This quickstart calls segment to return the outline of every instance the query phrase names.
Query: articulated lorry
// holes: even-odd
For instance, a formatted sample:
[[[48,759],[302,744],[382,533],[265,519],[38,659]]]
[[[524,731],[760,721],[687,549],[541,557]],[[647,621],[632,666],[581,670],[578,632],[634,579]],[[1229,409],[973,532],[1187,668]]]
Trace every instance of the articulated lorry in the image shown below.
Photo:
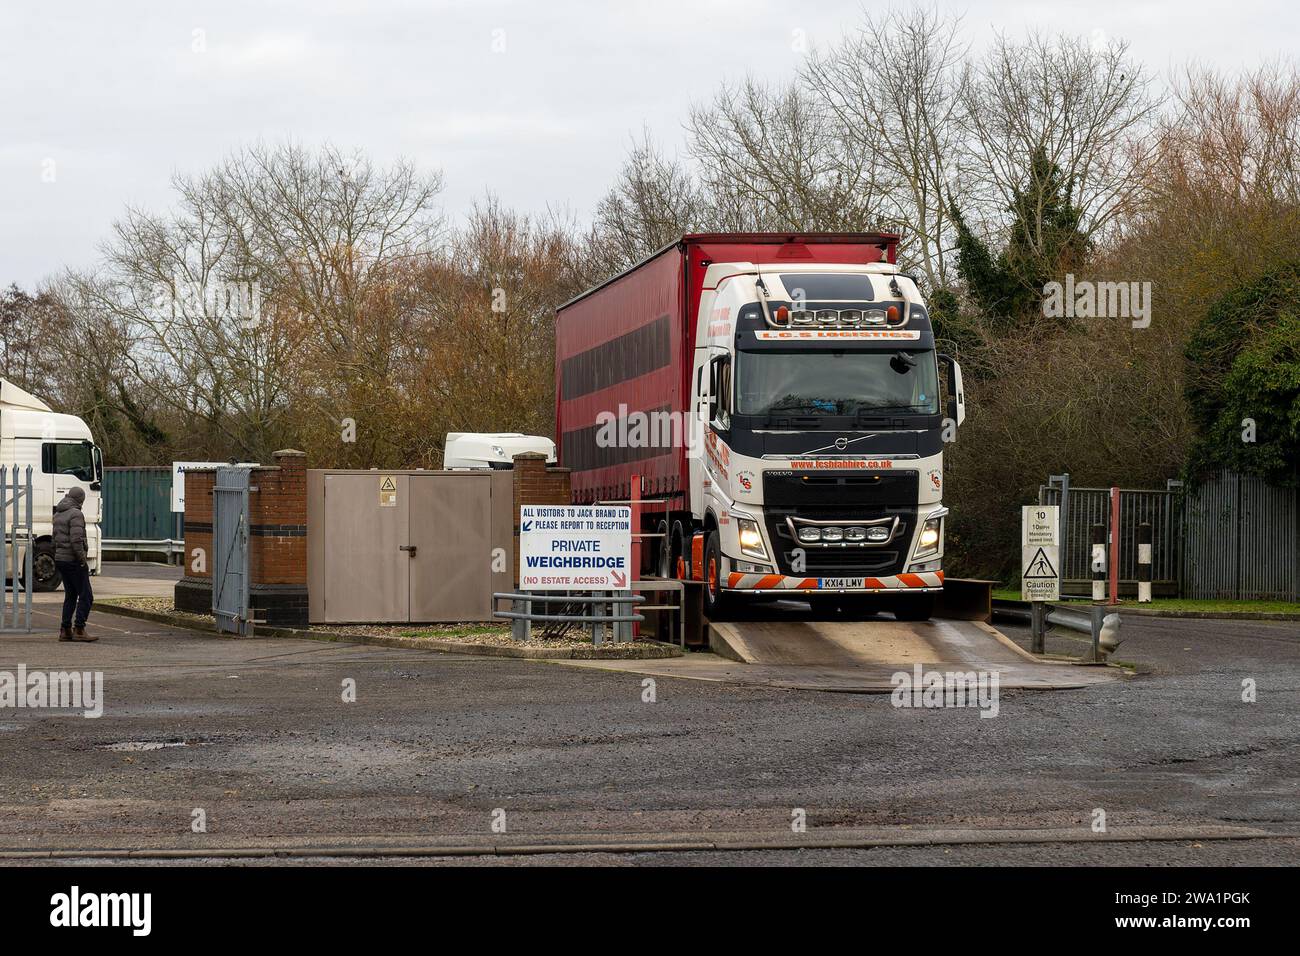
[[[868,614],[885,608],[901,619],[926,620],[943,585],[943,448],[965,416],[960,366],[937,352],[929,315],[916,281],[895,266],[896,234],[762,234],[691,234],[558,308],[556,331],[556,436],[560,463],[570,469],[575,503],[641,500],[642,526],[658,575],[703,581],[705,613],[717,615],[737,601],[784,597],[806,599],[821,611]]]
[[[24,481],[28,465],[32,467],[33,588],[39,591],[56,591],[62,580],[54,561],[52,534],[53,509],[73,485],[80,486],[86,493],[83,509],[86,526],[88,551],[87,562],[93,575],[101,570],[102,484],[103,458],[86,423],[76,416],[53,412],[47,404],[12,383],[0,379],[0,466],[6,470],[6,481],[13,482],[13,466],[18,465],[20,482]],[[24,568],[27,543],[22,537],[17,541],[8,540],[7,573],[13,576],[14,568]],[[25,520],[27,501],[18,501],[19,520]],[[13,505],[10,501],[6,528],[12,521]]]

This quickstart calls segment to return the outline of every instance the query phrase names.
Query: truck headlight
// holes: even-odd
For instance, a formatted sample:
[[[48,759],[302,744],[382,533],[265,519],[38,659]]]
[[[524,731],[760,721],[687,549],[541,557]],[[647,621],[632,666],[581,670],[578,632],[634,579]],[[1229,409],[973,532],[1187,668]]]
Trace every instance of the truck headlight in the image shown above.
[[[751,557],[766,559],[767,555],[760,530],[756,521],[749,518],[737,518],[737,522],[739,542],[742,553]]]
[[[919,558],[931,554],[937,553],[942,537],[942,517],[933,517],[926,520],[923,526],[914,556]]]

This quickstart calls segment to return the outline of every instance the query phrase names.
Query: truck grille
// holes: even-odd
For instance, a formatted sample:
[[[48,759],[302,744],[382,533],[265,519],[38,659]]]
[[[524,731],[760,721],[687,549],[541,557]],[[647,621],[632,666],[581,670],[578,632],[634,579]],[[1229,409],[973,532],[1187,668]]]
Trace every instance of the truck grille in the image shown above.
[[[764,505],[787,506],[882,506],[915,508],[918,502],[919,472],[913,468],[896,470],[867,472],[852,470],[800,470],[767,472],[763,474]]]
[[[777,553],[777,560],[781,573],[838,576],[887,575],[901,573],[908,557],[907,550],[915,530],[917,508],[861,507],[816,505],[799,507],[765,506],[765,519],[769,536]],[[898,516],[899,523],[896,535],[887,545],[874,547],[862,545],[823,547],[803,545],[804,572],[796,572],[793,566],[799,544],[793,537],[786,520],[788,516],[825,521],[858,521]]]
[[[799,547],[785,519],[790,516],[817,521],[848,522],[899,517],[898,531],[888,544],[874,546],[856,545],[827,547],[803,546],[804,572],[809,576],[881,576],[904,572],[908,551],[916,527],[918,508],[918,470],[867,471],[829,469],[813,471],[774,471],[763,474],[765,520],[781,573],[798,574],[792,567]]]

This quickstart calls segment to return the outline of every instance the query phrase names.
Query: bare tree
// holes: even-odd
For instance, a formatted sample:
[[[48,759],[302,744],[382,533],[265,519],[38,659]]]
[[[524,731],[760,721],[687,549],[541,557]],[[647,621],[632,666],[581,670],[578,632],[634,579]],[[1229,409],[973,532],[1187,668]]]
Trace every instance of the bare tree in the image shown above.
[[[986,212],[984,225],[992,232],[999,224],[996,217],[1025,194],[1049,195],[1042,182],[1026,182],[1026,177],[1045,175],[1042,166],[1035,167],[1034,157],[1041,154],[1069,186],[1071,203],[1081,212],[1081,231],[1089,241],[1098,239],[1145,202],[1147,176],[1155,151],[1153,134],[1162,100],[1150,94],[1147,71],[1128,57],[1128,44],[1117,40],[1100,47],[1081,38],[1032,35],[1019,44],[1000,36],[985,57],[967,67],[962,88],[962,116],[972,157],[972,172]],[[1028,241],[1036,241],[1032,227]]]
[[[850,155],[873,158],[880,168],[875,174],[876,190],[885,192],[877,201],[888,216],[888,222],[903,235],[899,258],[921,268],[931,288],[946,287],[952,282],[950,252],[953,244],[948,199],[961,194],[962,131],[959,125],[961,62],[967,48],[958,40],[959,19],[922,7],[869,16],[861,27],[822,57],[814,53],[803,73],[804,84],[835,115],[837,131]]]
[[[91,276],[70,277],[76,303],[105,322],[126,327],[132,344],[125,360],[135,386],[156,403],[190,418],[242,455],[267,456],[284,433],[289,393],[302,383],[294,399],[334,407],[312,386],[329,389],[386,374],[387,339],[367,325],[366,306],[381,298],[389,265],[429,250],[439,224],[430,207],[442,183],[439,176],[422,176],[405,162],[380,172],[362,157],[327,147],[315,153],[288,145],[245,149],[205,176],[175,178],[180,207],[167,216],[132,210],[114,226],[114,238],[106,245],[106,268]]]
[[[589,279],[596,281],[640,261],[644,257],[698,226],[701,219],[701,197],[696,179],[681,161],[664,156],[645,130],[641,140],[633,145],[614,185],[597,206],[587,246]]]
[[[783,229],[809,231],[853,231],[877,227],[881,216],[882,174],[875,149],[865,150],[844,133],[833,110],[796,83],[776,87],[764,86],[751,79],[735,87],[723,86],[708,106],[695,106],[688,122],[689,150],[697,165],[710,220],[721,227],[734,230]]]

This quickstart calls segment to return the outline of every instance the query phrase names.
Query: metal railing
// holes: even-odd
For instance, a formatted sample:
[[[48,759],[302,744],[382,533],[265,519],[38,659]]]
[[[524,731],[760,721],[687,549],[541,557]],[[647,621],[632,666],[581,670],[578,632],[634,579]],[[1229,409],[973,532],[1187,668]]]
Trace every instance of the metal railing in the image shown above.
[[[178,560],[184,555],[184,539],[132,539],[104,538],[100,542],[101,553],[112,551],[130,553],[138,560],[140,554],[155,554],[167,556],[168,563],[182,563]]]
[[[637,613],[613,614],[614,606],[638,605],[646,601],[643,596],[625,592],[571,594],[495,592],[493,596],[494,604],[502,599],[512,601],[512,610],[493,610],[493,617],[512,620],[512,636],[519,641],[529,641],[533,623],[554,624],[585,624],[590,631],[594,645],[599,646],[604,643],[603,636],[607,624],[612,625],[612,642],[617,643],[631,642],[633,638],[631,624],[644,622],[645,617]],[[562,612],[557,614],[539,613],[533,610],[533,604],[559,604]],[[581,614],[562,613],[565,605],[579,605],[590,612]],[[609,606],[610,614],[597,613],[605,605]]]
[[[1045,639],[1050,628],[1060,628],[1089,636],[1091,640],[1091,661],[1102,662],[1120,643],[1119,631],[1121,619],[1114,607],[1106,605],[1089,605],[1086,612],[1081,608],[1073,608],[1041,602],[1033,602],[1031,615],[1032,651],[1040,655],[1045,652]]]

